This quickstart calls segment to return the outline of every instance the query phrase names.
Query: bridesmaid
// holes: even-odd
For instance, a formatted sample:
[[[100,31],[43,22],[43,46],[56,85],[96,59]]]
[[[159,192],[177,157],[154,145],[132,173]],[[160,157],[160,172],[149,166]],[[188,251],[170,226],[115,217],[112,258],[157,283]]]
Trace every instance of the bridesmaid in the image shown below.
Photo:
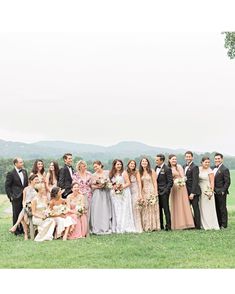
[[[83,195],[80,192],[80,188],[78,184],[79,183],[74,182],[72,185],[72,192],[67,198],[67,206],[70,212],[69,214],[70,214],[73,219],[75,223],[74,230],[68,235],[68,239],[72,240],[73,239],[84,238],[88,236],[88,228],[87,213],[88,205],[87,198]],[[82,214],[78,212],[78,206],[82,207],[84,211]]]
[[[140,199],[142,199],[142,197],[140,193],[141,189],[141,184],[140,175],[136,168],[137,165],[135,160],[130,160],[127,165],[127,172],[130,182],[130,189],[132,201],[132,207],[134,220],[136,231],[136,232],[140,233],[144,231],[143,230],[141,220],[141,212],[140,208],[137,207],[137,201]]]
[[[67,213],[62,213],[61,209],[64,208],[65,210],[67,206],[66,204],[66,200],[62,198],[62,194],[63,192],[61,188],[59,187],[53,187],[51,191],[51,198],[49,206],[51,211],[53,211],[53,217],[55,221],[56,224],[55,239],[57,239],[63,236],[63,241],[67,241],[68,234],[74,227],[75,222],[73,220]]]
[[[28,180],[29,180],[29,184],[23,191],[23,202],[22,204],[23,208],[19,215],[18,219],[14,226],[9,230],[12,234],[13,233],[16,231],[17,227],[21,222],[23,227],[24,233],[24,239],[27,240],[28,240],[28,226],[29,222],[28,215],[30,214],[31,217],[31,202],[33,199],[37,194],[36,190],[34,188],[35,186],[38,182],[38,176],[36,175],[31,175]]]
[[[30,175],[35,174],[39,177],[38,178],[39,183],[45,184],[44,185],[47,192],[46,181],[46,175],[43,161],[40,159],[36,159],[34,163]]]
[[[33,224],[37,226],[38,232],[38,233],[34,240],[39,242],[41,241],[52,240],[53,238],[53,234],[55,227],[55,220],[52,218],[47,218],[48,205],[48,201],[46,193],[45,185],[41,183],[42,184],[37,184],[35,188],[38,192],[36,197],[32,200],[32,211],[33,219],[32,217]]]
[[[129,187],[130,185],[130,181],[127,173],[124,169],[122,160],[117,159],[112,162],[112,168],[109,174],[110,179],[113,184],[113,188],[111,191],[111,196],[115,218],[115,222],[113,222],[112,231],[116,233],[125,233],[136,232],[134,222],[132,207],[131,199],[131,195]]]
[[[194,228],[195,227],[193,218],[192,213],[189,202],[187,190],[185,184],[185,180],[184,171],[181,165],[177,164],[177,158],[175,154],[170,154],[168,161],[168,165],[172,170],[173,177],[174,183],[171,192],[171,221],[173,230],[182,229]],[[182,181],[182,184],[177,185],[177,181]]]
[[[93,166],[95,172],[92,176],[92,184],[93,194],[91,202],[90,211],[90,219],[91,233],[99,235],[104,234],[111,234],[112,230],[112,210],[110,194],[110,189],[104,187],[104,184],[100,183],[102,180],[109,181],[109,172],[104,170],[103,169],[103,164],[99,161],[94,161]]]
[[[156,175],[155,171],[151,168],[149,160],[147,158],[143,158],[140,163],[139,170],[141,181],[141,194],[146,203],[142,210],[142,220],[143,230],[146,231],[153,231],[160,230],[159,204],[158,197]],[[156,203],[152,205],[147,205],[147,201],[153,194],[156,198]]]
[[[72,177],[73,181],[74,182],[78,183],[80,192],[86,197],[87,197],[89,205],[90,205],[91,201],[92,193],[91,184],[91,180],[92,174],[88,171],[87,170],[87,165],[85,161],[81,160],[77,162],[76,168],[77,172],[74,173]]]
[[[57,187],[57,185],[59,177],[59,167],[57,162],[55,161],[51,161],[49,167],[48,174],[47,172],[45,180],[47,191],[50,193],[53,187]]]
[[[201,161],[201,165],[199,168],[199,185],[201,189],[201,196],[199,199],[199,205],[201,216],[201,224],[203,229],[208,230],[214,229],[216,230],[220,230],[217,217],[215,204],[214,189],[214,174],[211,168],[210,167],[210,161],[209,157],[203,157]]]

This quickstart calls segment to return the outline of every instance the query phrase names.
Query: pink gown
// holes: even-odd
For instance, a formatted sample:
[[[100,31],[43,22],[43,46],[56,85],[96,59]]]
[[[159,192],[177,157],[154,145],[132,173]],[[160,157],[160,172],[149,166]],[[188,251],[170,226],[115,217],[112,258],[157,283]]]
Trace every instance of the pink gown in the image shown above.
[[[79,195],[77,199],[71,199],[70,202],[70,206],[69,208],[74,212],[72,212],[69,214],[76,223],[73,231],[71,232],[73,233],[69,233],[68,238],[69,240],[76,239],[84,237],[86,237],[88,232],[88,227],[87,216],[88,215],[84,214],[80,216],[76,214],[76,206],[81,204],[82,202],[82,200],[80,196]]]

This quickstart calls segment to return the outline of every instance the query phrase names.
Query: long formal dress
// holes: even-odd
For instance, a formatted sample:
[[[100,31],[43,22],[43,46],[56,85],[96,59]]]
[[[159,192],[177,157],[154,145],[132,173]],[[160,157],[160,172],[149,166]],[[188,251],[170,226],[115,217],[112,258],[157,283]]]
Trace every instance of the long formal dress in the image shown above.
[[[158,201],[153,205],[151,205],[143,207],[142,212],[142,220],[143,230],[146,231],[153,231],[160,230],[160,222],[159,209],[159,205]],[[143,175],[141,178],[142,186],[142,195],[145,200],[149,198],[151,196],[150,195],[154,194],[154,187],[153,183],[152,178],[148,173],[147,175]]]
[[[38,233],[34,240],[39,242],[42,241],[48,241],[53,239],[53,234],[55,227],[55,222],[53,218],[47,218],[44,220],[38,217],[33,216],[33,224],[37,226],[38,232]],[[36,209],[37,211],[42,213],[47,210],[47,203],[42,199],[38,197],[35,197],[36,203]]]
[[[173,230],[182,229],[193,228],[195,227],[192,212],[190,206],[187,190],[185,185],[180,187],[175,183],[175,179],[179,179],[184,177],[184,173],[183,168],[179,165],[177,165],[177,169],[174,167],[172,167],[172,171],[174,183],[171,192],[170,196],[171,202],[171,225]]]
[[[128,187],[124,189],[122,194],[116,194],[113,188],[111,191],[111,197],[113,206],[114,218],[112,229],[113,233],[125,233],[136,232],[133,215],[131,199],[131,195],[129,187]],[[119,175],[121,176],[115,176],[110,180],[113,182],[117,182],[123,185],[124,185],[124,179],[123,175]]]
[[[54,218],[56,225],[56,233],[55,235],[57,239],[61,237],[62,236],[65,229],[70,226],[75,224],[75,222],[70,215],[66,215],[65,217],[61,217],[59,216]],[[59,215],[61,210],[61,205],[54,205],[52,208],[52,209],[54,212],[54,213]]]
[[[80,205],[85,207],[86,209],[87,207],[87,205],[84,200],[81,196],[85,197],[83,195],[79,195],[75,198],[70,198],[70,206],[71,212],[70,216],[71,216],[75,223],[74,229],[70,234],[69,232],[68,239],[71,240],[86,237],[88,233],[88,225],[86,213],[80,216],[77,213],[77,206]]]
[[[132,208],[134,221],[136,232],[140,233],[143,232],[142,224],[141,219],[141,211],[137,206],[137,201],[140,195],[139,190],[137,179],[135,175],[131,175],[130,180],[131,183],[130,188],[132,204]]]
[[[208,191],[209,187],[210,187],[209,174],[213,173],[213,172],[209,167],[207,170],[200,167],[199,170],[199,183],[201,190],[201,196],[199,201],[199,205],[201,216],[201,224],[203,229],[208,230],[212,229],[219,230],[219,226],[216,211],[215,203],[215,199],[214,195],[213,195],[210,200],[206,194],[205,196],[205,192]]]
[[[111,234],[112,232],[112,207],[110,195],[110,189],[94,189],[91,202],[90,211],[90,223],[91,233],[99,235],[106,234]],[[104,171],[103,176],[101,176],[95,173],[92,176],[92,183],[95,184],[98,179],[108,179],[109,177],[109,173],[108,171]]]

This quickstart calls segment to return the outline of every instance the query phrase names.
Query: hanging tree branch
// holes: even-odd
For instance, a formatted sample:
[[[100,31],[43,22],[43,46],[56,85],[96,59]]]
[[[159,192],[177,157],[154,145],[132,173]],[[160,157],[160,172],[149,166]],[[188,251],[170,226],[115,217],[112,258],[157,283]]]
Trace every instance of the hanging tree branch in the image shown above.
[[[227,54],[230,59],[234,59],[235,57],[235,32],[222,32],[222,34],[225,34],[225,42],[224,47],[229,50],[228,51]]]

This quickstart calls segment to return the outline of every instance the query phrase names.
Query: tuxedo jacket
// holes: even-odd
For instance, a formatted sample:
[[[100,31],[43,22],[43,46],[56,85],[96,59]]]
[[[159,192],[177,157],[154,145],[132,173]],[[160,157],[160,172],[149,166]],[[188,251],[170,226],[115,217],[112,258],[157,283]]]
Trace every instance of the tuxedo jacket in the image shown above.
[[[171,189],[173,185],[173,177],[171,168],[170,168],[165,164],[164,164],[161,169],[157,177],[158,193],[160,195],[170,194]],[[155,167],[155,172],[157,169],[157,167]]]
[[[24,188],[28,186],[28,178],[27,171],[24,169],[22,169],[22,172],[24,177],[24,181],[23,185],[16,169],[14,168],[13,170],[7,173],[6,177],[5,186],[5,190],[7,195],[10,200],[22,198],[23,200],[23,192]]]
[[[58,186],[63,189],[65,189],[63,196],[66,196],[71,193],[71,189],[72,179],[69,169],[67,165],[64,165],[64,167],[60,169],[59,176],[59,181]],[[72,173],[74,173],[74,170],[72,166]]]
[[[199,185],[199,167],[192,162],[187,170],[186,174],[185,175],[187,179],[186,182],[186,186],[188,193],[189,196],[192,192],[192,194],[199,195],[201,194],[201,189]],[[186,165],[183,166],[183,167],[185,171]]]
[[[231,182],[229,169],[222,164],[217,171],[215,175],[215,179],[214,181],[215,185],[214,189],[216,194],[221,194],[222,192],[226,194],[229,194],[228,188],[229,188]]]

